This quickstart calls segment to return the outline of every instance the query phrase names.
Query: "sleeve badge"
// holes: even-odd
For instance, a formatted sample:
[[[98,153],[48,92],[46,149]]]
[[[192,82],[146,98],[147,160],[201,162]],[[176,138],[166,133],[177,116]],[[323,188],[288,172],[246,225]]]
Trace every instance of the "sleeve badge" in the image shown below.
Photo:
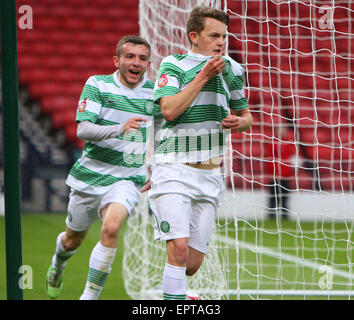
[[[158,87],[160,88],[166,86],[168,82],[167,73],[164,73],[163,75],[162,73],[158,81]]]
[[[78,111],[82,113],[83,111],[84,113],[87,103],[87,98],[85,99],[80,103],[78,107]]]

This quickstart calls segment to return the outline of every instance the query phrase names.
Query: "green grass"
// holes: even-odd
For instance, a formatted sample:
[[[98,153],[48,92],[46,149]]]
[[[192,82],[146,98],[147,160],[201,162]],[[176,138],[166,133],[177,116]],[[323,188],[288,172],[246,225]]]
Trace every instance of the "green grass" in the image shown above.
[[[25,289],[23,292],[25,300],[49,300],[45,290],[45,276],[55,249],[56,238],[59,233],[65,230],[65,214],[22,214],[22,257],[23,265],[30,265],[33,271],[33,289]],[[58,300],[77,300],[82,293],[84,288],[88,271],[88,265],[91,252],[99,238],[101,222],[98,221],[92,225],[86,238],[82,245],[75,254],[68,262],[64,275],[64,288]],[[109,300],[125,300],[130,299],[126,293],[124,287],[121,269],[121,264],[123,253],[123,246],[119,244],[118,248],[116,258],[112,266],[112,272],[106,283],[100,299]],[[3,216],[0,220],[0,232],[2,239],[0,239],[0,300],[6,299],[6,272],[4,222]],[[122,236],[124,232],[125,223],[118,240],[122,245]]]
[[[225,236],[222,250],[218,248],[220,256],[227,257],[228,265],[227,275],[231,289],[248,289],[319,290],[320,279],[325,275],[319,271],[321,266],[326,265],[333,268],[333,290],[353,290],[352,272],[349,266],[353,267],[354,223],[324,222],[304,222],[298,223],[294,221],[238,221],[237,227],[232,220],[228,222],[219,220],[218,231]],[[23,214],[22,221],[23,264],[31,266],[33,271],[33,289],[24,289],[24,300],[48,300],[45,290],[45,276],[55,248],[56,236],[65,229],[65,214]],[[88,265],[91,252],[99,238],[101,222],[96,222],[91,227],[86,239],[75,255],[68,262],[64,276],[64,289],[59,299],[68,300],[75,300],[79,298],[84,288],[88,270]],[[111,274],[107,281],[100,298],[106,300],[125,300],[130,299],[124,288],[122,271],[123,243],[123,237],[126,226],[125,223],[119,236],[119,243],[116,257]],[[5,251],[4,218],[0,218],[0,233],[2,237],[0,244],[0,299],[6,299]],[[241,296],[241,299],[257,298],[286,299],[320,299],[318,296],[271,296],[254,295],[256,296]],[[235,241],[236,231],[239,244],[236,255]],[[349,297],[330,297],[330,299],[346,299]],[[327,295],[320,298],[329,299]],[[231,295],[231,299],[237,298]]]
[[[324,275],[322,267],[327,266],[333,269],[332,286],[331,290],[353,290],[353,275],[349,265],[353,269],[352,260],[354,236],[353,229],[353,223],[315,222],[303,222],[299,223],[292,221],[276,221],[267,220],[263,221],[239,221],[237,227],[237,236],[240,243],[237,256],[234,244],[230,243],[231,247],[224,252],[224,256],[228,256],[230,277],[230,288],[265,290],[269,289],[276,290],[317,290],[321,291],[320,282]],[[235,226],[232,221],[227,225],[222,222],[220,228],[231,239],[235,237]],[[319,296],[306,296],[306,299],[319,299]],[[231,275],[237,274],[237,264],[239,267],[238,280]],[[284,296],[280,298],[296,298]],[[344,300],[349,297],[340,297]],[[299,297],[304,300],[304,295]],[[323,297],[328,300],[328,295]]]

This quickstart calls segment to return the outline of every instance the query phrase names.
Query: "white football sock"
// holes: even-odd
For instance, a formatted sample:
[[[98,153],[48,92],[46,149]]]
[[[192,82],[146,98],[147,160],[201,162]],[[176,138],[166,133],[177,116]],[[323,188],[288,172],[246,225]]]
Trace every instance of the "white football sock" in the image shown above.
[[[164,300],[186,300],[186,267],[180,267],[171,265],[166,263],[163,275],[163,292]]]
[[[84,292],[80,298],[80,300],[97,300],[103,289],[105,283],[109,275],[111,270],[111,266],[114,260],[116,253],[116,248],[110,248],[103,246],[99,241],[94,248],[91,254],[89,265],[89,271],[87,280]]]
[[[65,268],[67,261],[76,251],[77,250],[66,251],[62,243],[62,236],[66,233],[64,232],[63,232],[58,235],[56,242],[56,250],[54,255],[52,258],[52,267],[58,270],[61,270]]]

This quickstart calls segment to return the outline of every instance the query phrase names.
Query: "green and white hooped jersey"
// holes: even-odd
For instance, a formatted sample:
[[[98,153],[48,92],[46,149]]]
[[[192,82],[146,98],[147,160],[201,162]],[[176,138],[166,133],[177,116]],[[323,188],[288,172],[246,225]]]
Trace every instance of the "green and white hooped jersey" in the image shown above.
[[[122,124],[132,117],[141,117],[148,120],[146,124],[143,123],[139,130],[118,137],[95,142],[85,141],[82,156],[76,161],[69,174],[66,183],[71,187],[79,191],[91,194],[102,194],[106,192],[110,185],[120,180],[129,180],[141,186],[145,183],[146,174],[144,165],[147,136],[147,132],[152,122],[153,114],[156,109],[152,101],[153,93],[153,82],[145,79],[135,88],[131,89],[121,84],[116,72],[110,75],[99,75],[90,77],[87,81],[81,94],[76,117],[76,122],[87,121],[101,125],[107,125]]]
[[[226,64],[221,73],[208,81],[201,91],[186,111],[173,121],[164,121],[155,153],[155,162],[168,162],[189,163],[204,161],[224,154],[224,150],[226,146],[226,131],[221,128],[221,121],[230,114],[230,109],[237,111],[248,107],[248,103],[243,90],[243,71],[241,66],[231,58],[224,56]],[[170,55],[162,61],[154,88],[154,102],[165,96],[172,96],[183,90],[197,75],[211,57],[200,55],[190,51],[185,55]]]

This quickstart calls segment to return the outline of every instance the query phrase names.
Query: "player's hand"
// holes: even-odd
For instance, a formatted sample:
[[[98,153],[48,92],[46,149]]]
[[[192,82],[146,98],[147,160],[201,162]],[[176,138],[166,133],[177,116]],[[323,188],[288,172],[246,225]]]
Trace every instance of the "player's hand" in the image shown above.
[[[203,68],[200,73],[205,76],[209,79],[213,78],[221,72],[225,66],[225,61],[221,56],[217,55],[207,62]]]
[[[152,174],[152,169],[151,165],[148,165],[147,171],[148,171],[147,179],[146,180],[144,185],[140,190],[141,193],[145,192],[151,189],[151,185],[150,178]]]
[[[140,190],[141,193],[145,192],[151,189],[150,177],[145,183],[144,185]]]
[[[148,121],[144,118],[136,117],[132,117],[134,118],[130,118],[128,121],[127,120],[123,126],[123,133],[130,130],[138,130],[140,128],[141,124],[141,122],[145,122]]]
[[[223,120],[221,123],[223,129],[228,129],[236,131],[240,128],[242,120],[242,118],[238,116],[232,115],[230,115],[223,119]]]

